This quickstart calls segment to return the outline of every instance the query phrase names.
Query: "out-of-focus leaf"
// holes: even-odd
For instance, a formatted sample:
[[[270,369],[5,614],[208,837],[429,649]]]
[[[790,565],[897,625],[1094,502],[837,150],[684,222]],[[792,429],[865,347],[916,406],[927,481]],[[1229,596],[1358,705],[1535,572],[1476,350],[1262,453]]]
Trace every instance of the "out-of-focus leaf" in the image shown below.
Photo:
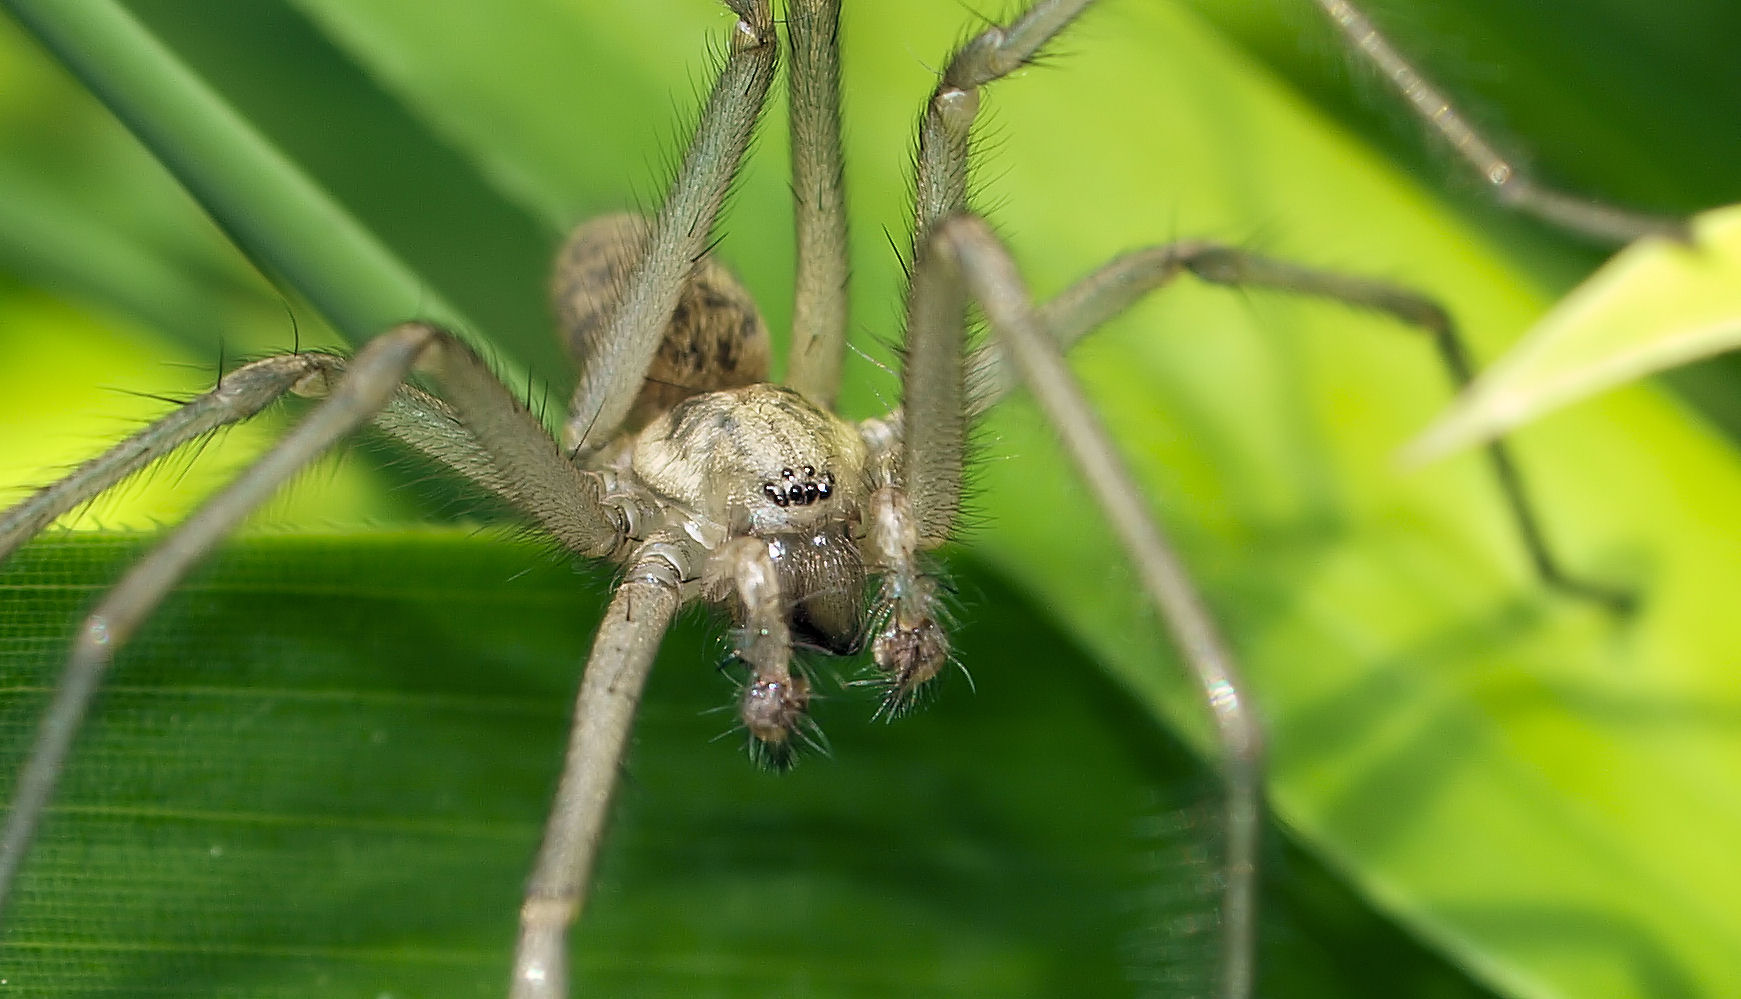
[[[575,573],[538,546],[465,532],[373,533],[252,539],[181,589],[120,660],[20,887],[2,952],[7,996],[500,996],[505,986],[519,893],[561,755],[567,713],[608,575]],[[1132,978],[1205,991],[1214,973],[1212,844],[1198,838],[1213,811],[1213,784],[1142,708],[1097,673],[1059,632],[1029,627],[1039,614],[971,565],[960,576],[986,598],[986,613],[959,634],[961,655],[1000,668],[995,691],[955,697],[897,726],[863,724],[875,699],[822,676],[819,712],[834,749],[784,775],[759,772],[743,759],[729,714],[716,625],[691,618],[667,641],[651,682],[577,958],[577,989],[610,996],[1067,996],[1120,994]],[[1335,889],[1311,860],[1273,843],[1279,872],[1268,898],[1268,996],[1422,996],[1479,999],[1482,994]],[[86,534],[39,543],[0,571],[6,626],[0,637],[0,774],[13,774],[79,608],[150,540]]]
[[[1425,460],[1493,438],[1561,406],[1626,382],[1741,345],[1741,207],[1730,207],[1695,218],[1689,246],[1666,240],[1645,240],[1627,248],[1564,299],[1510,352],[1481,376],[1459,401],[1411,444],[1406,452],[1412,460]]]
[[[25,0],[9,0],[8,9],[60,57],[122,119],[247,252],[309,296],[324,313],[361,340],[419,305],[419,281],[300,172],[119,5],[104,0],[71,8]],[[437,301],[424,301],[421,307],[435,318],[465,326]]]

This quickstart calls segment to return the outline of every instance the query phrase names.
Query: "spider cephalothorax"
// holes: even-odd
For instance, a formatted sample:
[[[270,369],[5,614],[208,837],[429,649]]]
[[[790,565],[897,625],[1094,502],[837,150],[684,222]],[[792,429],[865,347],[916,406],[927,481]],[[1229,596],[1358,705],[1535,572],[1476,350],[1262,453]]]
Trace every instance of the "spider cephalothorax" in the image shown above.
[[[767,332],[749,295],[729,269],[705,254],[692,268],[620,436],[588,451],[588,427],[570,421],[569,436],[577,461],[610,476],[612,493],[638,495],[641,512],[630,531],[637,540],[661,535],[682,540],[665,550],[682,561],[685,579],[699,579],[701,596],[723,607],[739,625],[738,657],[750,667],[739,710],[758,759],[789,760],[790,737],[804,724],[810,685],[789,666],[794,642],[841,656],[865,646],[867,571],[885,573],[902,562],[902,540],[872,535],[867,526],[872,508],[892,509],[898,500],[898,421],[848,422],[796,389],[769,382]],[[555,310],[581,363],[618,303],[651,224],[638,216],[616,214],[581,226],[560,255],[552,286]],[[871,647],[891,711],[904,705],[948,658],[948,645],[928,608],[899,615],[890,600],[871,617],[881,629]]]
[[[623,459],[634,481],[654,496],[667,526],[692,539],[706,551],[705,595],[728,608],[746,635],[738,652],[753,672],[742,702],[742,718],[751,735],[764,743],[783,744],[802,720],[808,694],[806,681],[788,667],[792,640],[806,642],[838,655],[854,652],[862,645],[866,580],[864,510],[876,484],[870,478],[866,445],[857,428],[786,387],[761,383],[689,396],[653,420],[629,442]]]

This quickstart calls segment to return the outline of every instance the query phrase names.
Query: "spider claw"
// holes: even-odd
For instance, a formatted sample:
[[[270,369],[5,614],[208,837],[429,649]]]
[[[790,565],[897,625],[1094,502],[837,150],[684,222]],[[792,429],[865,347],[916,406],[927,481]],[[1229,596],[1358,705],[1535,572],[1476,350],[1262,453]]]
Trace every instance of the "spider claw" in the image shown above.
[[[810,697],[810,682],[800,674],[776,679],[758,680],[745,687],[740,703],[740,715],[747,730],[755,741],[772,746],[785,745],[805,717]]]
[[[897,614],[892,614],[872,642],[873,660],[888,688],[884,701],[877,714],[891,719],[903,714],[913,706],[920,691],[952,660],[947,635],[932,616],[927,614],[911,624],[902,622]]]
[[[796,751],[794,746],[789,743],[774,744],[751,738],[748,742],[747,750],[752,762],[757,768],[782,774],[792,769],[796,761]]]

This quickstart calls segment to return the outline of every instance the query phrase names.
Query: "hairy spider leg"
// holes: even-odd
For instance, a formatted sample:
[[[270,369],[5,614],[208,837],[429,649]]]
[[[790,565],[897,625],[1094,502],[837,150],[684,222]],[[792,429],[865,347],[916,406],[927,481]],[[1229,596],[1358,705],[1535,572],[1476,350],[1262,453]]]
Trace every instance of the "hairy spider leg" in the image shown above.
[[[98,688],[119,649],[181,578],[284,482],[373,415],[385,403],[420,356],[429,339],[422,331],[409,330],[381,336],[355,360],[351,373],[330,398],[232,484],[200,508],[114,586],[83,621],[47,712],[40,722],[27,762],[15,785],[0,846],[0,912],[60,776],[73,743]],[[93,472],[82,481],[93,497],[135,455],[159,456],[170,437],[152,433],[156,425],[80,468]],[[249,373],[271,375],[246,401],[255,412],[296,383],[282,365]],[[200,415],[223,415],[209,393],[187,406],[195,411],[189,421],[173,429],[191,440]],[[61,502],[70,495],[50,493],[54,485],[43,491]],[[35,496],[16,509],[29,508]]]
[[[1353,52],[1373,67],[1402,99],[1406,107],[1476,172],[1494,198],[1502,205],[1598,243],[1621,244],[1652,234],[1688,241],[1689,233],[1685,220],[1641,212],[1549,187],[1529,176],[1516,161],[1506,157],[1457,110],[1446,95],[1405,58],[1366,15],[1349,0],[1314,0]]]
[[[568,996],[567,931],[581,911],[618,776],[618,767],[654,657],[681,601],[679,569],[657,551],[643,549],[614,593],[585,666],[556,797],[521,910],[510,995],[516,999],[564,999]]]
[[[1474,367],[1455,322],[1444,307],[1420,292],[1386,282],[1297,265],[1224,244],[1196,239],[1140,249],[1117,257],[1084,276],[1039,308],[1039,320],[1059,348],[1066,351],[1097,327],[1186,271],[1206,283],[1235,287],[1268,289],[1378,312],[1429,334],[1456,390],[1464,390],[1474,379]],[[1620,587],[1582,577],[1565,569],[1551,547],[1508,445],[1501,437],[1485,446],[1489,464],[1533,569],[1543,584],[1571,598],[1592,601],[1618,614],[1634,608],[1636,595]],[[972,358],[969,382],[978,388],[974,401],[977,413],[1001,399],[1015,385],[1003,345],[994,341]]]
[[[616,440],[647,386],[647,377],[708,243],[713,224],[759,117],[774,74],[778,51],[770,0],[724,0],[738,18],[730,33],[728,54],[691,139],[682,164],[626,278],[599,302],[565,310],[561,270],[555,283],[559,316],[570,318],[569,343],[582,363],[562,441],[571,458],[582,462]],[[638,619],[620,589],[584,673],[557,795],[522,908],[510,990],[515,999],[559,999],[567,994],[567,932],[582,908],[635,699],[670,613]],[[656,567],[673,578],[636,582],[636,588],[661,587],[655,606],[679,603],[676,586],[695,577],[701,560],[691,539],[671,537],[660,550],[644,547],[631,565]],[[623,690],[593,676],[631,676],[634,693],[625,703]]]
[[[598,451],[614,439],[640,390],[642,373],[647,371],[681,295],[690,270],[707,248],[713,224],[760,114],[774,73],[777,51],[770,0],[724,0],[738,18],[729,38],[729,53],[703,111],[680,168],[653,223],[644,252],[624,286],[609,323],[603,325],[571,399],[563,441],[565,449],[582,456]]]
[[[423,323],[406,323],[380,335],[349,361],[319,352],[270,358],[232,372],[226,382],[121,442],[74,473],[81,489],[68,491],[52,484],[0,517],[0,524],[36,522],[48,508],[68,509],[97,495],[120,478],[212,428],[247,418],[287,391],[327,397],[285,437],[129,571],[87,617],[17,783],[0,844],[0,906],[4,902],[98,687],[119,649],[171,589],[282,484],[360,426],[380,416],[383,428],[501,495],[576,554],[605,558],[621,549],[628,513],[604,502],[601,478],[570,465],[536,419],[468,346],[442,329]],[[415,365],[433,376],[447,396],[445,403],[401,385]]]
[[[916,566],[917,551],[935,547],[949,536],[959,512],[966,426],[974,408],[967,391],[966,309],[970,296],[983,308],[1111,519],[1188,668],[1195,674],[1216,723],[1225,796],[1226,870],[1220,903],[1222,994],[1227,999],[1247,999],[1255,973],[1256,893],[1262,810],[1263,745],[1258,721],[1230,653],[1184,568],[1044,332],[1009,257],[984,224],[966,213],[971,131],[982,86],[1022,66],[1089,6],[1090,0],[1041,0],[1006,27],[992,26],[963,45],[951,59],[927,106],[920,128],[915,225],[903,365],[902,492],[882,491],[891,522],[885,529],[898,546],[886,554],[897,589],[879,642],[899,652],[919,644],[918,635],[936,633],[930,592]],[[914,664],[899,660],[878,665],[910,673]]]
[[[955,309],[935,312],[921,307],[920,299],[937,298],[954,302],[968,296],[980,305],[1009,358],[1042,407],[1121,540],[1180,655],[1201,688],[1217,730],[1225,795],[1223,821],[1226,836],[1220,916],[1222,933],[1220,994],[1227,999],[1249,998],[1255,981],[1258,860],[1262,823],[1263,736],[1247,687],[1233,656],[1177,552],[1155,520],[1142,493],[1064,362],[1060,349],[1047,333],[1011,257],[982,219],[963,214],[938,224],[922,252],[915,270],[913,314],[927,321],[909,329],[911,341],[941,339],[959,347],[952,364],[960,372],[968,366],[960,335],[961,317]],[[943,326],[930,325],[929,319],[947,317]]]
[[[839,0],[787,0],[786,20],[790,62],[788,69],[792,190],[795,202],[796,262],[793,320],[785,382],[823,408],[832,408],[838,391],[847,330],[848,242],[840,116],[840,68],[838,50]]]

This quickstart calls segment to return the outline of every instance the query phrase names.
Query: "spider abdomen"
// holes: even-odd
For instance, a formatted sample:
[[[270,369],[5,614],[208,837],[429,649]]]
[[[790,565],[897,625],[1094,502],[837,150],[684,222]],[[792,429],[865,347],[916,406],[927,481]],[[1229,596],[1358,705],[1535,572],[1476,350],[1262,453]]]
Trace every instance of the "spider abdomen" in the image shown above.
[[[751,385],[768,380],[770,351],[767,329],[754,301],[729,268],[705,253],[691,271],[623,426],[636,430],[686,397],[707,391]],[[601,341],[609,332],[611,319],[650,233],[649,221],[640,215],[624,213],[593,218],[575,229],[559,253],[552,282],[552,303],[565,345],[582,370],[600,353]]]

